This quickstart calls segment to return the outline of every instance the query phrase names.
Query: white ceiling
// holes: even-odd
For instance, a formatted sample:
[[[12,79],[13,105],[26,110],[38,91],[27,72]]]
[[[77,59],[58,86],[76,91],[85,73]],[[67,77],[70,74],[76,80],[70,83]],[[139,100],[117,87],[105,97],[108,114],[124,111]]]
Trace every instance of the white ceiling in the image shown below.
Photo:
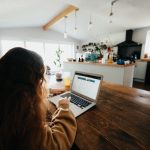
[[[78,29],[76,33],[74,31],[74,13],[70,14],[67,21],[67,31],[69,35],[77,39],[85,41],[88,40],[99,40],[99,39],[114,33],[125,31],[127,29],[133,29],[145,27],[150,26],[150,18],[149,20],[150,12],[150,0],[119,0],[114,4],[113,9],[114,15],[112,19],[112,24],[109,23],[110,18],[109,17],[111,0],[0,0],[0,28],[13,27],[26,27],[41,26],[41,27],[56,15],[63,10],[70,4],[76,5],[79,9],[77,16],[77,25]],[[62,33],[64,32],[64,20],[61,20],[51,27],[51,29],[58,31]],[[90,14],[92,16],[93,28],[88,32],[88,23],[90,18]]]

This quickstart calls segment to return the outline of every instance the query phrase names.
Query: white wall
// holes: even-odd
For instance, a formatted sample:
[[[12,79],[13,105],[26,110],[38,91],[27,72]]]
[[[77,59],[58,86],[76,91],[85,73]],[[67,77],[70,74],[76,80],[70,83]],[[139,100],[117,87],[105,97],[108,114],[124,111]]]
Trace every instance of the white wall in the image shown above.
[[[125,41],[125,37],[126,33],[124,30],[124,32],[114,33],[110,34],[109,37],[110,41],[112,45],[115,45],[124,41]]]
[[[147,32],[150,31],[150,27],[146,27],[146,28],[137,29],[133,30],[133,35],[132,40],[139,43],[142,43],[142,48],[141,57],[143,57],[145,45],[146,40]],[[107,40],[111,42],[110,43],[113,45],[115,45],[124,41],[125,41],[126,31],[122,31],[124,32],[112,33],[100,40],[104,42]],[[90,41],[84,41],[82,44],[89,43]],[[98,42],[96,41],[92,41],[90,42]]]
[[[114,45],[115,45],[124,41],[125,41],[125,36],[126,32],[124,30],[123,32],[113,33],[112,33],[108,35],[103,37],[104,38],[99,39],[99,41],[98,40],[96,41],[92,40],[94,41],[88,41],[90,40],[86,41],[83,41],[82,44],[86,44],[90,42],[106,42],[107,40],[109,44]]]
[[[147,32],[150,31],[150,27],[145,27],[147,28],[143,28],[134,30],[133,36],[133,40],[138,42],[141,43],[142,43],[142,47],[141,58],[143,58],[145,48],[145,44],[146,40]]]
[[[31,27],[27,28],[6,28],[0,29],[0,40],[21,40],[38,41],[51,42],[51,41],[59,43],[74,43],[75,45],[75,51],[77,51],[76,47],[78,46],[76,45],[81,45],[81,42],[78,40],[74,39],[70,37],[69,37],[66,39],[64,39],[63,34],[60,33],[52,30],[45,31],[41,28],[43,27]],[[1,46],[0,48],[1,50]]]

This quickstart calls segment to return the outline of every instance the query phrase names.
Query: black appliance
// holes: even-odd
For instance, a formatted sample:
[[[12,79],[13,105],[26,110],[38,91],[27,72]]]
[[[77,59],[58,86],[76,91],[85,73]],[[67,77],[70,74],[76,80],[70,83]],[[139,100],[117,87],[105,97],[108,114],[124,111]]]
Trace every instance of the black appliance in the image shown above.
[[[121,59],[134,61],[136,59],[140,59],[141,52],[142,46],[143,45],[136,42],[132,41],[133,30],[127,30],[126,33],[126,39],[125,41],[118,44],[115,46],[118,46],[118,57]]]
[[[146,86],[150,86],[150,62],[147,62],[147,66],[145,78],[145,84]]]

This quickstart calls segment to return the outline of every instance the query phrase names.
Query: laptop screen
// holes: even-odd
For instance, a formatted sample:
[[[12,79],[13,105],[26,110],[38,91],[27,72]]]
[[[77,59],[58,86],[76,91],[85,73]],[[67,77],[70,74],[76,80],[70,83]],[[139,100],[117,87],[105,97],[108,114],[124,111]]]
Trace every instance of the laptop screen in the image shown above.
[[[80,73],[75,73],[72,85],[72,91],[76,92],[83,95],[84,96],[88,97],[92,99],[96,100],[97,95],[99,88],[101,80],[102,77],[91,75],[87,74],[87,75],[83,73],[84,74]]]

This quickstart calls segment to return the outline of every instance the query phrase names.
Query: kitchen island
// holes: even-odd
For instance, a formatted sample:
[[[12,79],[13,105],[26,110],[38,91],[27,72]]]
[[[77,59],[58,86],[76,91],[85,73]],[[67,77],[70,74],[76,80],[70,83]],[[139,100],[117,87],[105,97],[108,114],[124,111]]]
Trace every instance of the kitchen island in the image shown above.
[[[68,71],[72,74],[71,75],[72,78],[75,71],[79,71],[91,73],[100,74],[104,76],[103,80],[106,81],[118,84],[129,87],[132,87],[133,81],[134,69],[135,65],[134,64],[120,65],[112,63],[110,65],[109,63],[105,64],[100,63],[84,62],[64,62],[63,65],[63,71]]]

